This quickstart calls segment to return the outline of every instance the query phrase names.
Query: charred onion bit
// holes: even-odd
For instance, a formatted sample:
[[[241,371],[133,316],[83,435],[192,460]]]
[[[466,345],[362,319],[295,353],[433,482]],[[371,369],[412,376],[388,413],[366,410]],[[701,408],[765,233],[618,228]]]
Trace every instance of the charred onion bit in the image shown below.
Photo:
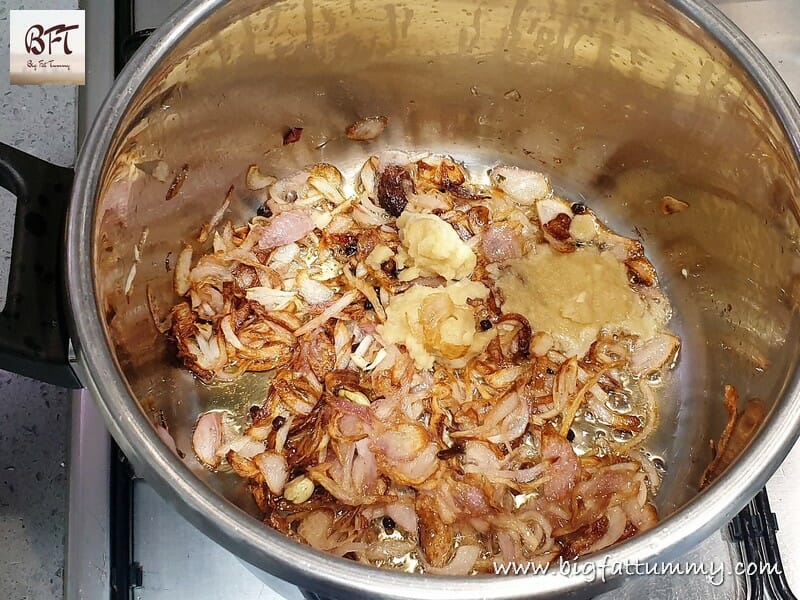
[[[184,164],[179,171],[172,182],[167,191],[165,198],[166,201],[171,201],[176,197],[186,180],[189,172],[189,164]]]
[[[466,448],[461,444],[454,444],[453,446],[440,450],[437,454],[437,458],[442,460],[446,460],[460,455],[464,453]]]
[[[463,169],[450,159],[443,159],[435,166],[423,161],[416,162],[418,176],[431,182],[434,186],[443,191],[459,187],[464,184],[466,179]]]
[[[455,550],[455,530],[453,526],[444,522],[440,516],[436,500],[427,494],[420,494],[417,499],[416,507],[419,520],[419,542],[429,563],[435,567],[442,567],[450,562]]]
[[[560,213],[543,225],[543,234],[552,247],[557,251],[563,253],[569,253],[573,252],[577,249],[577,245],[571,235],[570,228],[572,220],[568,214]]]
[[[570,230],[571,219],[566,213],[561,213],[544,225],[544,230],[557,240],[562,241],[568,240],[570,237]]]
[[[303,130],[303,128],[299,127],[291,127],[284,133],[283,138],[283,146],[298,142],[301,138]]]
[[[632,283],[642,285],[648,287],[655,285],[657,282],[657,277],[655,269],[648,259],[641,257],[627,260],[626,263]]]
[[[377,199],[380,207],[384,209],[388,214],[394,217],[400,217],[407,204],[407,194],[414,192],[414,184],[408,171],[402,167],[397,165],[389,165],[380,173],[377,190]]]
[[[759,399],[751,399],[740,412],[738,408],[739,397],[736,390],[733,386],[725,385],[724,405],[728,414],[728,420],[718,442],[712,446],[714,453],[714,458],[704,472],[700,482],[700,489],[705,488],[727,469],[744,449],[754,436],[766,416],[767,410],[765,404]]]
[[[375,139],[384,131],[388,124],[388,118],[384,116],[372,116],[359,119],[346,128],[345,132],[348,139],[356,141],[369,141]]]
[[[689,208],[689,204],[685,202],[668,195],[662,198],[660,205],[662,214],[666,215],[670,215],[682,212],[688,208]]]

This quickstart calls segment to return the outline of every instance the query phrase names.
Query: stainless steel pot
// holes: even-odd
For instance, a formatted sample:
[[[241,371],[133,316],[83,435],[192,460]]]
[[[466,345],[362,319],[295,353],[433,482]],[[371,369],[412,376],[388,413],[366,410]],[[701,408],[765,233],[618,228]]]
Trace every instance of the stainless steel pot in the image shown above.
[[[798,247],[800,112],[783,83],[754,46],[714,8],[699,0],[533,0],[469,2],[432,0],[378,4],[361,0],[251,1],[193,0],[147,41],[118,79],[88,137],[77,165],[66,234],[66,281],[71,332],[81,381],[93,392],[117,441],[142,474],[204,532],[251,564],[321,594],[351,598],[501,598],[589,596],[622,580],[552,572],[546,576],[443,579],[375,570],[313,551],[261,525],[241,481],[204,470],[192,457],[189,441],[195,416],[210,405],[243,408],[262,397],[263,383],[253,376],[225,388],[205,388],[175,364],[174,351],[151,323],[144,293],[148,285],[163,311],[172,304],[170,260],[214,213],[231,183],[238,189],[229,216],[246,222],[258,202],[243,186],[243,171],[254,161],[266,172],[284,175],[315,161],[354,167],[368,155],[386,148],[444,151],[478,166],[503,161],[546,171],[565,194],[585,200],[622,232],[636,226],[674,304],[674,325],[683,337],[682,358],[661,409],[661,424],[650,450],[665,457],[668,469],[657,503],[663,520],[657,528],[582,562],[600,571],[620,562],[646,562],[677,557],[724,523],[765,483],[797,437],[800,415],[797,372],[800,289]],[[710,458],[708,445],[726,423],[721,400],[723,383],[735,384],[744,397],[762,397],[772,409],[756,438],[723,477],[699,494],[697,480]],[[355,143],[344,138],[344,128],[359,116],[388,115],[391,127],[373,143]],[[171,453],[151,427],[153,411],[162,411],[185,459]],[[658,202],[666,193],[690,203],[690,210],[665,218]],[[135,166],[164,160],[172,173],[163,183]],[[174,199],[164,199],[170,180],[186,164],[189,176]],[[304,127],[301,142],[283,147],[281,135],[288,126]],[[136,246],[147,229],[132,288],[125,293]]]

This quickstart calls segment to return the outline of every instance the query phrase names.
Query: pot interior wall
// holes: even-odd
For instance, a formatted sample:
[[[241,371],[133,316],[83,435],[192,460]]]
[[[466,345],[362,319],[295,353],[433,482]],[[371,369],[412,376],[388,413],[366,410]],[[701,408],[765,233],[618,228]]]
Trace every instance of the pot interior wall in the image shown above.
[[[430,0],[381,5],[363,1],[229,2],[179,42],[138,95],[115,138],[97,201],[95,267],[100,312],[122,372],[146,412],[162,411],[187,463],[200,478],[239,505],[253,510],[239,478],[209,474],[193,458],[189,439],[196,414],[212,405],[243,410],[263,399],[264,377],[246,376],[231,385],[202,386],[176,364],[173,347],[153,328],[144,293],[149,285],[162,314],[177,300],[172,291],[172,267],[184,242],[195,245],[199,229],[219,207],[230,185],[236,186],[228,218],[240,224],[251,218],[261,198],[244,187],[247,165],[257,163],[263,172],[284,176],[316,161],[330,162],[351,173],[370,155],[389,149],[442,151],[482,169],[499,161],[544,171],[568,197],[584,201],[619,232],[640,235],[674,306],[673,326],[683,339],[681,360],[662,397],[660,427],[649,449],[666,460],[667,474],[657,502],[663,518],[695,496],[700,474],[710,460],[708,444],[723,428],[722,384],[734,384],[744,398],[759,396],[771,406],[782,394],[797,360],[798,260],[796,206],[800,176],[786,136],[744,71],[704,32],[664,2],[621,0],[532,0],[480,2]],[[370,143],[349,142],[342,132],[353,120],[366,115],[386,115],[391,123],[384,135]],[[149,233],[130,294],[123,293],[135,246],[146,227]],[[665,217],[658,206],[666,194],[690,203],[687,211]],[[163,183],[135,166],[162,160],[171,173]],[[164,199],[172,178],[186,164],[189,177],[174,199]],[[282,134],[290,126],[304,127],[300,142],[283,147]]]

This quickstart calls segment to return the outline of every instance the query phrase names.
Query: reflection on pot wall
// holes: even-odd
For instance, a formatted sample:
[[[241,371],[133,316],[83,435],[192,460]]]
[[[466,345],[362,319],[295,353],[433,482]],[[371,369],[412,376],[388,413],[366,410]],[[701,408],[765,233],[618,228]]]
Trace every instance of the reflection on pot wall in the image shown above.
[[[666,459],[668,470],[658,504],[664,516],[695,495],[700,474],[710,459],[708,440],[718,436],[726,419],[721,400],[723,383],[735,384],[745,397],[760,396],[770,405],[784,385],[799,351],[787,341],[797,334],[798,273],[796,208],[800,179],[786,136],[741,68],[700,29],[666,5],[631,0],[480,2],[432,1],[377,5],[359,0],[328,2],[231,2],[182,40],[138,95],[135,108],[118,132],[97,207],[95,259],[101,307],[121,367],[145,409],[162,412],[194,471],[243,506],[250,500],[232,479],[213,477],[194,462],[189,441],[195,416],[208,405],[245,407],[263,400],[264,377],[247,377],[227,386],[205,387],[177,368],[173,350],[152,323],[145,295],[149,288],[162,318],[174,302],[171,272],[184,242],[195,246],[200,227],[217,211],[230,185],[236,186],[227,218],[237,223],[247,222],[262,198],[244,187],[244,172],[254,162],[265,172],[283,177],[311,163],[325,161],[354,170],[368,156],[389,148],[448,152],[480,170],[500,160],[545,171],[567,196],[584,200],[623,234],[637,228],[675,306],[674,326],[683,337],[682,358],[661,411],[661,428],[650,449]],[[373,143],[347,141],[343,129],[357,117],[386,114],[390,127]],[[687,211],[665,217],[658,208],[665,194],[689,203]],[[303,127],[301,141],[284,147],[281,138],[287,127]],[[186,164],[186,180],[171,200],[166,193]],[[148,231],[133,280],[134,247]]]

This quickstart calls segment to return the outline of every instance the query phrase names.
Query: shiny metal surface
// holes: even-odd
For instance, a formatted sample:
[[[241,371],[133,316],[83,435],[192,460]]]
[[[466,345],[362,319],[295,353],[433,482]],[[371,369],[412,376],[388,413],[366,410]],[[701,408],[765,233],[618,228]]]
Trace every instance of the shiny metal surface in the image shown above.
[[[92,33],[86,37],[86,83],[78,88],[78,146],[83,141],[114,79],[114,4],[103,0],[82,0],[80,6],[85,12],[87,30]]]
[[[107,597],[110,589],[110,556],[109,489],[111,445],[101,416],[94,401],[86,390],[71,391],[73,411],[69,463],[69,507],[65,559],[64,600],[90,600]]]
[[[726,0],[718,4],[725,14],[740,26],[744,32],[755,42],[774,66],[796,98],[800,98],[800,4],[791,0]],[[777,537],[782,549],[782,556],[785,573],[792,590],[797,594],[800,589],[800,554],[797,550],[800,545],[800,506],[797,502],[798,478],[800,474],[800,443],[796,443],[784,462],[779,466],[767,485],[773,510],[776,514],[779,525]]]
[[[150,410],[164,410],[179,447],[186,449],[195,414],[212,402],[243,403],[254,390],[245,383],[213,392],[170,365],[171,351],[151,326],[143,295],[148,282],[165,308],[173,301],[164,257],[195,235],[251,161],[280,176],[317,159],[351,166],[382,147],[446,150],[477,165],[502,160],[544,169],[572,196],[582,196],[621,230],[637,226],[673,300],[685,351],[672,388],[674,403],[662,407],[662,425],[653,449],[667,458],[669,470],[659,502],[664,521],[658,528],[607,552],[608,563],[676,558],[724,523],[762,485],[795,440],[800,409],[796,395],[795,296],[798,177],[798,110],[787,90],[748,40],[708,5],[687,0],[654,4],[632,0],[552,1],[468,6],[451,1],[399,4],[374,10],[371,4],[191,1],[129,64],[96,121],[80,159],[68,232],[69,292],[80,360],[86,365],[85,383],[96,393],[112,432],[140,472],[191,521],[246,561],[311,589],[357,597],[463,598],[530,597],[530,583],[524,578],[448,580],[446,589],[434,578],[379,572],[299,547],[249,517],[246,492],[227,477],[211,477],[189,458],[182,463],[166,450],[149,425]],[[735,383],[746,396],[760,395],[774,408],[755,442],[727,474],[700,496],[695,482],[708,460],[707,445],[725,424],[720,400],[722,383]],[[190,177],[175,202],[163,200],[166,185],[137,176],[131,164],[159,158],[174,168],[190,163]],[[387,114],[393,123],[386,136],[365,147],[342,140],[341,130],[359,114]],[[537,579],[537,595],[593,594],[606,585],[587,585],[582,577],[553,574]],[[151,231],[130,299],[121,294],[135,244],[145,226]],[[690,202],[691,210],[667,221],[658,213],[657,202],[666,192]],[[306,127],[303,142],[285,148],[279,144],[282,128],[296,123]],[[247,219],[257,200],[240,194],[230,212],[234,221]],[[516,88],[520,102],[502,97]]]
[[[782,549],[782,559],[787,580],[796,595],[800,589],[800,554],[797,550],[800,545],[800,507],[797,502],[798,477],[800,477],[800,444],[796,444],[785,461],[781,465],[769,482],[767,486],[772,508],[778,518],[779,528],[776,536]]]
[[[200,531],[185,521],[143,480],[135,480],[134,485],[134,499],[135,505],[133,529],[134,548],[133,559],[139,562],[143,569],[143,586],[134,591],[134,600],[172,600],[178,597],[198,600],[228,598],[239,600],[302,600],[303,596],[298,588],[265,573],[254,574],[234,555],[211,541]],[[140,511],[138,507],[147,507]]]
[[[64,589],[64,600],[90,600],[107,596],[110,586],[110,493],[110,453],[111,441],[96,404],[85,389],[71,392],[73,410],[70,446],[69,509],[67,523]],[[78,145],[83,141],[114,79],[114,5],[106,0],[82,0],[81,6],[85,11],[87,28],[92,32],[87,38],[87,81],[78,91]]]

